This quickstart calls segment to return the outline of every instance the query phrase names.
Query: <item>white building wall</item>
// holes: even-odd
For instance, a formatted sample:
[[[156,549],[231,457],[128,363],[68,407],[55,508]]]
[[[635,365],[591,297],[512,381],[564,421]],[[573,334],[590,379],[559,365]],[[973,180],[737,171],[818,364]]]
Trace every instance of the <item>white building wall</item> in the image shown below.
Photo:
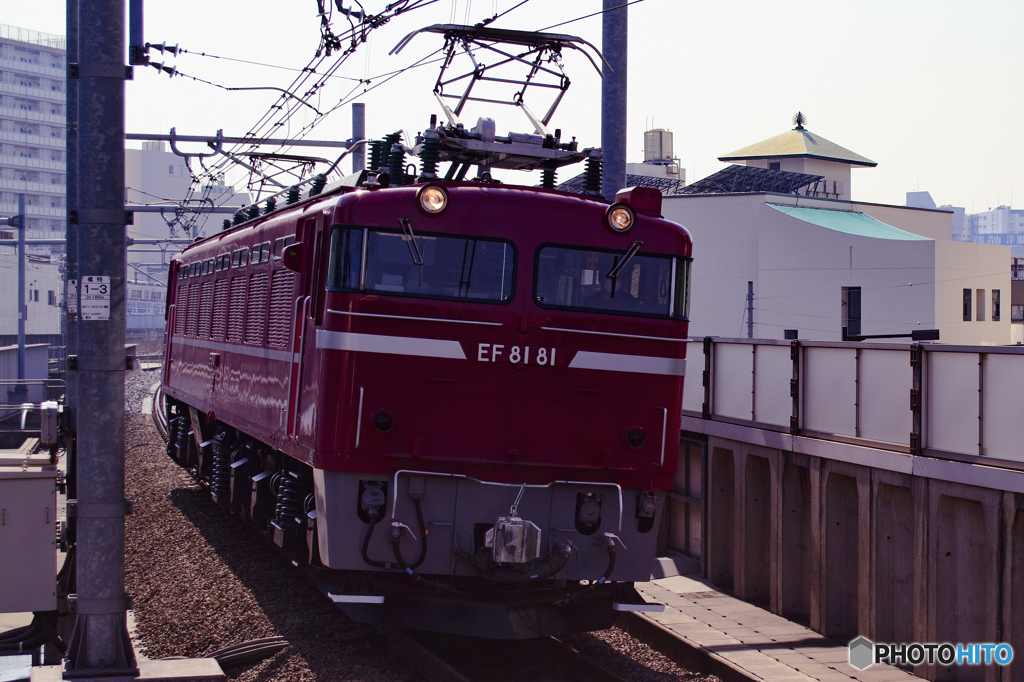
[[[800,337],[822,340],[841,340],[843,287],[861,287],[861,334],[908,333],[913,330],[934,328],[932,286],[908,286],[909,282],[931,282],[935,242],[873,239],[822,228],[783,214],[768,206],[763,206],[764,219],[760,223],[760,291],[755,291],[755,337],[784,339],[784,329],[797,329]]]
[[[963,344],[1003,345],[1013,343],[1008,305],[1010,298],[1010,247],[958,242],[936,243],[935,289],[936,293],[935,313],[944,343]],[[964,321],[963,298],[964,288],[972,292],[971,321]],[[992,321],[992,290],[1000,290],[1000,321]],[[977,306],[979,292],[984,304],[980,321]]]
[[[693,264],[691,274],[691,300],[689,333],[693,336],[715,335],[733,337],[746,335],[744,314],[748,280],[754,281],[755,292],[759,288],[757,258],[759,205],[742,196],[723,196],[712,202],[700,197],[683,200],[664,197],[662,210],[666,218],[680,223],[690,229],[693,240]]]
[[[1009,344],[1009,248],[934,240],[896,240],[871,238],[815,226],[769,207],[767,201],[805,206],[812,203],[836,210],[854,210],[858,205],[776,195],[753,194],[663,198],[663,215],[687,227],[693,237],[693,257],[690,330],[692,336],[746,337],[746,283],[753,280],[755,296],[754,337],[782,340],[786,329],[797,329],[801,339],[840,340],[843,315],[842,287],[861,287],[863,334],[891,334],[938,328],[942,343]],[[920,217],[904,206],[875,211],[888,217],[887,225],[905,228],[891,218],[903,216],[907,223],[925,231],[949,229],[950,212],[926,211]],[[966,286],[986,290],[986,322],[962,321],[962,289]],[[1001,321],[991,320],[991,289],[1001,290]]]
[[[199,217],[193,226],[174,221],[174,208],[178,202],[186,198],[192,185],[191,174],[184,158],[166,150],[164,143],[146,143],[147,149],[125,149],[126,177],[126,203],[147,205],[156,204],[167,205],[169,209],[166,214],[135,212],[133,225],[128,226],[128,236],[139,239],[192,239],[198,236],[208,236],[220,230],[224,219],[231,216],[223,214],[207,214]],[[236,195],[232,187],[215,183],[205,193],[203,187],[197,186],[191,198],[197,201],[205,196],[218,205],[240,207],[248,205],[250,201],[247,193]],[[167,264],[172,256],[180,252],[181,246],[167,246],[163,253],[158,246],[141,246],[128,249],[128,262],[135,264]],[[155,273],[161,268],[146,268]]]
[[[63,289],[62,275],[57,265],[49,262],[37,262],[31,259],[26,264],[26,297],[27,313],[25,331],[27,335],[52,335],[61,333],[60,318]],[[18,331],[18,302],[17,289],[18,259],[13,247],[1,247],[0,252],[0,284],[8,294],[0,296],[0,335],[16,335]]]

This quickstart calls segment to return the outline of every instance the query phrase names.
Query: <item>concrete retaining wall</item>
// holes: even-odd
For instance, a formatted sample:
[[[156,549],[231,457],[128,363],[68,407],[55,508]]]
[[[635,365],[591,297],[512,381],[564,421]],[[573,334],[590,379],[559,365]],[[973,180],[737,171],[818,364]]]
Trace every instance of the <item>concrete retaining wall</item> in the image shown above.
[[[772,612],[805,623],[818,632],[845,642],[861,634],[877,642],[1010,642],[1021,660],[1008,668],[993,666],[917,666],[916,674],[935,680],[1006,680],[1024,678],[1024,494],[857,464],[708,435],[707,537],[704,570],[708,579],[743,599],[768,606]]]

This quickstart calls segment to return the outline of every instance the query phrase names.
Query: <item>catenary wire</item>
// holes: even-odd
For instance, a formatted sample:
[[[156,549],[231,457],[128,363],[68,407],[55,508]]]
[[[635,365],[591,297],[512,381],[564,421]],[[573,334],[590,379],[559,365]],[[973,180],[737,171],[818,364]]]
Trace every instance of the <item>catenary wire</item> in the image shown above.
[[[539,32],[544,32],[557,27],[562,26],[596,16],[645,1],[643,0],[630,0],[632,1],[604,10],[603,10],[562,22],[540,29]]]

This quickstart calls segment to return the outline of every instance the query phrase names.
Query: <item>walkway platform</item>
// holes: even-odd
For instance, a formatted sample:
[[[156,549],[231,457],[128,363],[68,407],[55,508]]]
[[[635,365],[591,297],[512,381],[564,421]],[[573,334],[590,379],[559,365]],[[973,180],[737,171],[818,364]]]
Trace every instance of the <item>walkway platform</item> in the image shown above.
[[[665,611],[660,613],[631,613],[623,617],[618,625],[681,665],[693,671],[713,673],[726,682],[735,682],[740,680],[802,682],[817,680],[824,682],[908,682],[919,678],[908,672],[888,665],[874,665],[861,672],[848,664],[848,648],[807,628],[722,592],[716,587],[693,576],[674,576],[636,584],[636,588],[648,601],[665,604]]]

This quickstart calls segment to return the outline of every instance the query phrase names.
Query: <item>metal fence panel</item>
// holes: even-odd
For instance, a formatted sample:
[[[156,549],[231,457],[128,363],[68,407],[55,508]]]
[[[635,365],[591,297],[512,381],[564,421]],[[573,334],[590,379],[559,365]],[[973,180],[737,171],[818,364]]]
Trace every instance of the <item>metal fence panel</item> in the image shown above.
[[[704,358],[699,345],[693,344],[687,349],[687,373],[684,379],[682,408],[684,411],[701,412],[704,398],[704,390],[702,382],[702,375],[704,367]]]
[[[792,411],[792,402],[790,392],[790,383],[793,371],[793,362],[791,358],[791,347],[783,345],[758,345],[756,352],[755,395],[755,418],[757,422],[788,428]]]
[[[979,408],[979,353],[929,352],[927,356],[927,421],[928,437],[925,443],[928,448],[973,455],[979,454]]]
[[[714,355],[713,411],[716,416],[748,420],[752,419],[752,391],[753,383],[752,346],[748,344],[715,344]]]
[[[827,433],[854,437],[856,433],[856,352],[854,348],[804,347],[803,352],[803,417],[801,428]]]
[[[1024,462],[1024,421],[1024,356],[986,354],[984,360],[982,423],[983,427],[982,450],[983,455]]]
[[[859,410],[859,436],[867,439],[909,445],[912,427],[912,414],[909,408],[910,392],[913,385],[913,373],[910,364],[910,353],[905,351],[871,349],[869,345],[860,350],[860,369],[858,398]]]

